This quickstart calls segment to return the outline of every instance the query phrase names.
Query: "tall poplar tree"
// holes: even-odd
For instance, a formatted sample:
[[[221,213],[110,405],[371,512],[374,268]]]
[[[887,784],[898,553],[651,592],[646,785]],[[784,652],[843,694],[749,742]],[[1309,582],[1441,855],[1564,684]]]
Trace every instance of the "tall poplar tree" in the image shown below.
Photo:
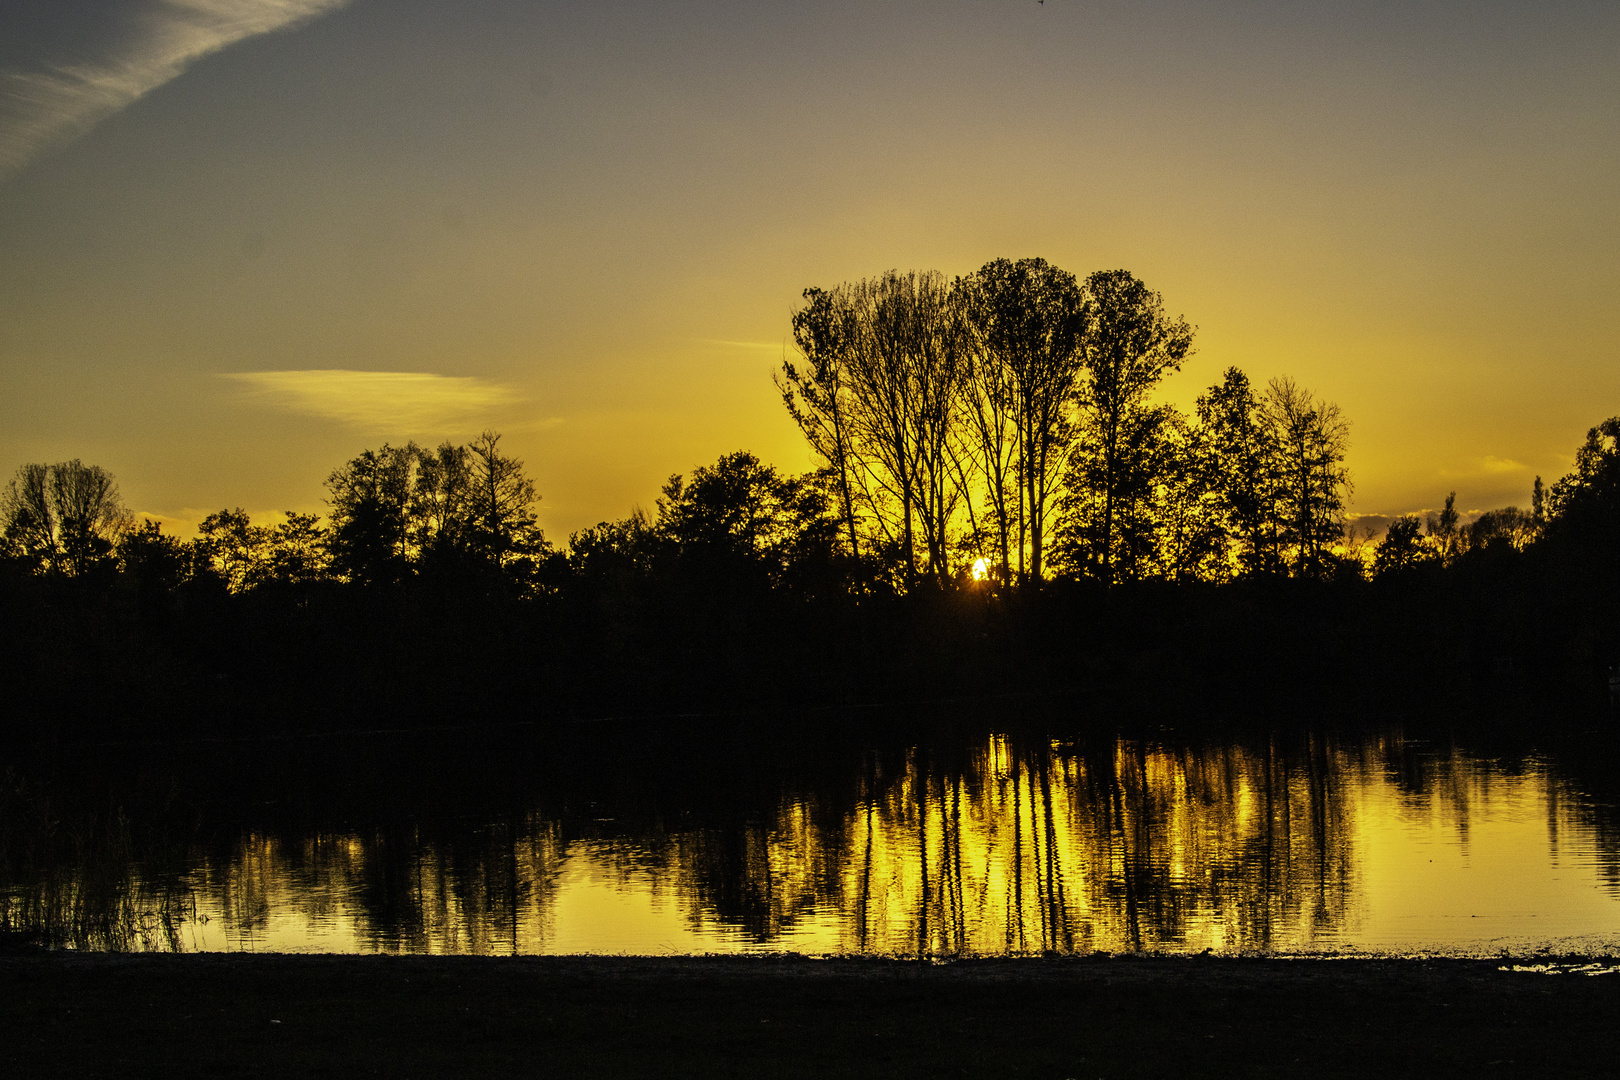
[[[1086,279],[1086,291],[1091,304],[1091,316],[1083,344],[1086,378],[1080,390],[1081,439],[1093,465],[1084,472],[1098,506],[1098,534],[1091,546],[1096,574],[1106,583],[1114,582],[1121,517],[1135,514],[1126,500],[1141,486],[1140,463],[1146,451],[1142,443],[1158,427],[1146,400],[1151,391],[1167,373],[1178,370],[1192,350],[1193,328],[1183,318],[1167,316],[1161,297],[1126,270],[1095,272]]]

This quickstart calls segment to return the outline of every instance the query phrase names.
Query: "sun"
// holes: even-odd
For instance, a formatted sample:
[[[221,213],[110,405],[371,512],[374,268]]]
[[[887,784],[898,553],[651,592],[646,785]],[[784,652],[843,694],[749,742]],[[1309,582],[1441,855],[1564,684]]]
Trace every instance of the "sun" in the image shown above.
[[[972,564],[970,570],[972,581],[985,581],[988,577],[988,563],[986,559],[982,557],[975,560]]]

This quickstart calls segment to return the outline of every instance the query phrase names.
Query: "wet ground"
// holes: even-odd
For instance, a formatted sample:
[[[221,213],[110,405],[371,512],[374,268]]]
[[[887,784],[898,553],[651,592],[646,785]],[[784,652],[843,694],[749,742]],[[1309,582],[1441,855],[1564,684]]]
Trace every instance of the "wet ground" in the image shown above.
[[[1106,957],[923,964],[896,960],[783,958],[137,956],[52,954],[0,957],[0,1074],[18,1077],[546,1077],[854,1077],[1467,1076],[1612,1076],[1620,1051],[1620,972],[1613,958],[1575,957],[1514,960],[1147,958]]]

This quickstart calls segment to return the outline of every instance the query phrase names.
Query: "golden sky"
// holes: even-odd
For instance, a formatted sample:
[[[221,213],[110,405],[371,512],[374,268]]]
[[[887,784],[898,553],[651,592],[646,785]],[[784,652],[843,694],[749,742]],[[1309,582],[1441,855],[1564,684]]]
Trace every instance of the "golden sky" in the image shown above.
[[[1231,363],[1261,382],[1283,372],[1340,404],[1352,422],[1353,511],[1377,515],[1437,506],[1451,489],[1470,510],[1527,501],[1533,475],[1561,475],[1587,427],[1620,410],[1620,9],[1611,3],[1142,3],[1000,0],[868,3],[552,3],[512,0],[19,0],[0,11],[0,469],[76,456],[113,470],[132,508],[186,523],[220,507],[317,510],[330,469],[381,441],[465,441],[494,426],[538,481],[552,538],[651,503],[663,478],[742,447],[791,470],[810,462],[770,383],[800,290],[899,268],[965,273],[994,257],[1041,256],[1073,272],[1128,267],[1198,327],[1198,353],[1163,393],[1185,407]]]

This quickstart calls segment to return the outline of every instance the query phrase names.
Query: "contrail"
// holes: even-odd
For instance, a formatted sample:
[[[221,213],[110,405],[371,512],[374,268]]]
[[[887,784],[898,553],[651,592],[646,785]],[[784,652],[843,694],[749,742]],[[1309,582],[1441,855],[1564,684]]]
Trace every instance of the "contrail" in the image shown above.
[[[294,26],[346,5],[350,0],[158,0],[137,15],[137,28],[105,57],[83,62],[0,72],[0,179],[15,173],[46,151],[66,143],[183,72],[192,62],[246,38]]]

